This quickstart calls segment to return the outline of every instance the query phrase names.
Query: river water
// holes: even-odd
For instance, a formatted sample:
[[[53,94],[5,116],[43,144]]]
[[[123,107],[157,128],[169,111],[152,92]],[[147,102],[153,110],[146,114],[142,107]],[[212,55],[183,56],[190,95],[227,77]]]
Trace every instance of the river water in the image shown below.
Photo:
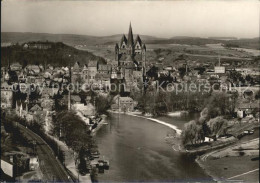
[[[99,182],[134,182],[138,181],[147,182],[155,181],[159,182],[166,181],[201,181],[209,180],[210,178],[196,163],[193,158],[179,152],[173,151],[170,144],[166,142],[165,138],[167,134],[172,132],[172,129],[147,119],[121,114],[111,114],[107,119],[108,124],[103,126],[99,130],[96,135],[97,142],[101,156],[110,161],[110,170],[105,170],[105,174],[99,174],[98,177]],[[164,117],[165,122],[169,121],[172,124],[176,123],[176,126],[181,129],[184,123],[189,119],[166,117]]]

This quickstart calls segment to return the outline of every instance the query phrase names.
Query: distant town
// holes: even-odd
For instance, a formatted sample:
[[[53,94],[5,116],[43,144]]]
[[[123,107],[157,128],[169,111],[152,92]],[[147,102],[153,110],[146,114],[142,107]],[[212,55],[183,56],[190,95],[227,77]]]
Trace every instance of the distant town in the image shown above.
[[[1,168],[6,181],[22,181],[37,180],[73,182],[96,182],[102,174],[109,174],[109,169],[115,165],[107,158],[112,154],[103,154],[99,150],[101,145],[96,142],[96,135],[109,124],[110,115],[126,115],[141,121],[149,119],[169,127],[172,131],[165,138],[173,151],[185,154],[197,155],[196,160],[212,179],[233,180],[237,178],[247,181],[257,181],[256,176],[251,176],[244,179],[236,175],[251,171],[255,174],[257,168],[255,163],[259,162],[259,119],[260,77],[259,62],[260,56],[259,51],[240,47],[233,43],[221,43],[215,38],[210,38],[214,43],[196,45],[176,43],[166,44],[165,40],[155,44],[150,40],[144,41],[141,35],[133,34],[133,29],[130,22],[127,36],[123,34],[118,41],[104,44],[87,45],[83,44],[65,44],[61,42],[41,41],[32,41],[20,43],[1,42],[1,128]],[[179,126],[170,121],[188,116],[192,114],[198,115]],[[243,166],[240,173],[228,166],[241,161],[250,166]],[[223,165],[223,158],[226,158],[227,165]],[[258,157],[257,161],[249,160]],[[164,121],[164,117],[171,120]]]

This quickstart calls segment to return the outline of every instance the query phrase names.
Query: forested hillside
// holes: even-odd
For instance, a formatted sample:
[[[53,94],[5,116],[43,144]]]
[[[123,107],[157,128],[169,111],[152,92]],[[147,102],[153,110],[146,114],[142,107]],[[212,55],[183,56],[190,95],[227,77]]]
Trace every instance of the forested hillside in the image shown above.
[[[40,64],[45,65],[50,64],[54,66],[69,66],[70,62],[72,66],[76,60],[82,64],[87,64],[89,60],[96,60],[100,63],[105,63],[105,60],[101,57],[96,56],[90,52],[79,50],[59,42],[57,43],[49,42],[47,43],[52,45],[50,49],[38,49],[24,48],[23,45],[18,45],[18,44],[8,47],[1,47],[1,62],[2,66],[6,66],[8,65],[8,61],[9,59],[11,64],[12,63],[17,62],[24,66],[28,64],[34,64],[38,65]]]

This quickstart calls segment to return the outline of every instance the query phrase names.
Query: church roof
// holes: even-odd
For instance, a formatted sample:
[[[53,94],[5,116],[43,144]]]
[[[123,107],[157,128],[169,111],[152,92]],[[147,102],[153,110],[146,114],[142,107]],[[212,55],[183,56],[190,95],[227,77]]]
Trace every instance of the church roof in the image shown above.
[[[133,34],[132,30],[131,23],[130,23],[128,35],[128,44],[127,42],[128,47],[135,45],[134,44]]]
[[[128,55],[125,60],[126,61],[135,61],[135,58],[133,57],[134,56]]]
[[[135,40],[135,44],[134,44],[135,46],[138,42],[140,45],[141,46],[142,46],[142,42],[140,36],[138,34]]]
[[[124,41],[126,45],[127,44],[127,40],[125,36],[126,35],[123,35],[120,42],[120,45],[121,47]]]

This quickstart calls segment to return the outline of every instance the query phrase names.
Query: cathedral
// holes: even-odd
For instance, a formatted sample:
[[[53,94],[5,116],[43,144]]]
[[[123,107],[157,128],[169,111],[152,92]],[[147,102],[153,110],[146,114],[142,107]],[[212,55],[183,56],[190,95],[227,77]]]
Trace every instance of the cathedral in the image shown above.
[[[146,47],[144,43],[142,41],[139,35],[136,36],[135,40],[134,40],[132,28],[130,23],[128,35],[128,39],[124,34],[122,37],[120,43],[115,45],[115,59],[118,63],[118,66],[121,68],[134,69],[139,70],[143,70],[146,66]]]

